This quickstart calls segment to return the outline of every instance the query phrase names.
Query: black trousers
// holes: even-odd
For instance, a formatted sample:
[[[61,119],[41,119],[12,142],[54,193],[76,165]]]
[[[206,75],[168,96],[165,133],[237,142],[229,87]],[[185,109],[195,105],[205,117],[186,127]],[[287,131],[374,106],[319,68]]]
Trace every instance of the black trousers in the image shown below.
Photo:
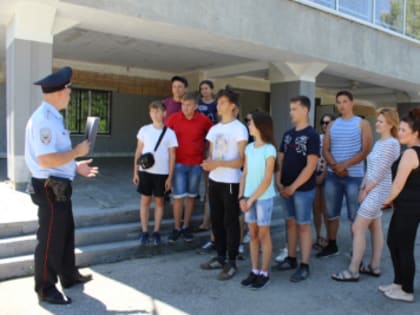
[[[413,293],[413,289],[415,272],[415,266],[414,251],[417,229],[420,222],[420,213],[417,207],[416,211],[405,212],[396,207],[391,220],[388,233],[387,242],[391,255],[394,272],[394,283],[402,285],[403,290],[408,293]]]
[[[240,234],[239,217],[240,211],[238,199],[239,183],[222,183],[209,180],[209,194],[210,214],[212,229],[215,239],[215,245],[219,259],[223,261],[226,257],[226,250],[228,253],[228,257],[229,261],[234,262],[238,254],[238,249],[240,242]]]
[[[66,279],[71,280],[78,272],[75,266],[75,254],[74,223],[71,199],[72,189],[70,184],[65,193],[68,200],[60,202],[55,201],[55,196],[51,189],[44,186],[45,180],[41,179],[32,178],[32,184],[35,192],[31,196],[32,200],[38,207],[38,216],[39,226],[37,232],[37,237],[38,243],[35,250],[35,291],[46,295],[50,289],[54,287],[57,281],[57,276]]]

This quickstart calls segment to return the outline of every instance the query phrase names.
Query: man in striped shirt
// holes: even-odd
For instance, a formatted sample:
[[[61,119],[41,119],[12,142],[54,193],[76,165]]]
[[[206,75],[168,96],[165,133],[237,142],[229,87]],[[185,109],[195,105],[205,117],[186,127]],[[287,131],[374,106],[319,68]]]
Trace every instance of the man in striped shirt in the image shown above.
[[[342,205],[343,197],[346,196],[347,216],[352,224],[359,206],[358,199],[359,190],[364,174],[364,160],[370,151],[372,145],[373,139],[371,128],[368,121],[355,115],[353,111],[354,104],[353,99],[353,95],[347,91],[339,91],[336,96],[336,106],[341,115],[329,127],[324,137],[323,150],[323,155],[328,165],[328,171],[325,183],[325,195],[328,223],[328,245],[320,252],[315,256],[319,258],[336,255],[338,254],[338,248],[336,242]]]

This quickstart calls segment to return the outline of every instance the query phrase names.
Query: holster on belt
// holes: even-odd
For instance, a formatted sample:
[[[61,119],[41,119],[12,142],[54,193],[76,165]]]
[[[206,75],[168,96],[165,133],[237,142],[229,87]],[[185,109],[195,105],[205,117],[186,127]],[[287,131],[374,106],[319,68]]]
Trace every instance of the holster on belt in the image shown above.
[[[71,184],[71,180],[54,176],[50,176],[45,182],[45,187],[47,187],[51,189],[57,202],[66,202],[68,199],[68,192]]]

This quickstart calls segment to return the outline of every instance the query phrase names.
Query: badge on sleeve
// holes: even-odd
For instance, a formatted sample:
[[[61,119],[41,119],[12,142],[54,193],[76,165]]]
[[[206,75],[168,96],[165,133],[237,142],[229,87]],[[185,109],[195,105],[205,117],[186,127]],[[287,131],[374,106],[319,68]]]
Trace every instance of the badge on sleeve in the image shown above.
[[[43,128],[41,129],[40,130],[40,139],[43,144],[47,145],[51,142],[52,134],[52,133],[50,128]]]

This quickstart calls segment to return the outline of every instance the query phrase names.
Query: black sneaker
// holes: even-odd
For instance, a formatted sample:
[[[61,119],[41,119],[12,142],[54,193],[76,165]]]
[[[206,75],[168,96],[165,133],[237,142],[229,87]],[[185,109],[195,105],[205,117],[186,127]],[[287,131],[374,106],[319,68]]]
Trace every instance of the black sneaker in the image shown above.
[[[272,268],[279,271],[281,271],[295,269],[297,268],[297,263],[296,259],[293,259],[293,260],[289,257],[287,257],[287,258]]]
[[[173,244],[177,241],[181,234],[181,230],[175,229],[173,229],[172,233],[169,235],[168,239],[168,243]]]
[[[194,237],[192,232],[190,228],[188,227],[181,229],[181,233],[183,236],[183,238],[185,242],[191,242],[193,241],[193,237]]]
[[[261,289],[265,287],[270,281],[269,276],[265,276],[261,274],[257,276],[257,278],[252,285],[251,288],[257,290],[257,289]]]
[[[294,274],[290,277],[290,281],[293,282],[299,282],[304,280],[308,278],[310,274],[309,267],[310,266],[303,266],[301,264]]]
[[[242,286],[247,287],[251,286],[257,279],[258,275],[255,274],[251,271],[246,279],[242,280],[241,283]]]
[[[140,244],[141,246],[145,246],[148,245],[149,241],[149,233],[147,232],[143,232],[141,235],[140,240]]]
[[[322,249],[322,251],[316,254],[316,258],[320,258],[329,257],[335,256],[339,254],[337,245],[330,245],[330,244],[328,245]]]
[[[152,235],[153,240],[153,244],[154,246],[158,246],[161,245],[161,236],[159,232],[153,232]]]

